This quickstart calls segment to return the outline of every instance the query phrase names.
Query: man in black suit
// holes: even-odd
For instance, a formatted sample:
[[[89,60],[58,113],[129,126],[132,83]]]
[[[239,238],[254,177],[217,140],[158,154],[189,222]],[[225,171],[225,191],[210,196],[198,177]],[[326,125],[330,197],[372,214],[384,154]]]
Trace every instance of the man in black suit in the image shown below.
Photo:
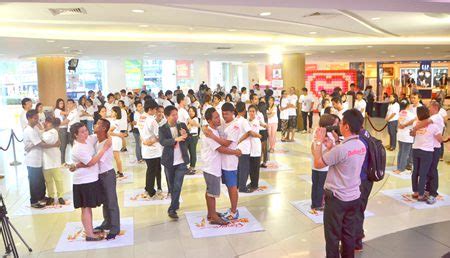
[[[159,140],[163,148],[161,163],[164,167],[168,182],[171,195],[171,204],[168,210],[169,217],[173,219],[178,219],[177,211],[179,208],[179,201],[180,195],[185,173],[188,171],[187,166],[189,160],[188,151],[186,145],[186,139],[189,137],[187,133],[188,129],[184,123],[178,123],[178,109],[171,105],[164,108],[164,114],[168,122],[159,128]]]

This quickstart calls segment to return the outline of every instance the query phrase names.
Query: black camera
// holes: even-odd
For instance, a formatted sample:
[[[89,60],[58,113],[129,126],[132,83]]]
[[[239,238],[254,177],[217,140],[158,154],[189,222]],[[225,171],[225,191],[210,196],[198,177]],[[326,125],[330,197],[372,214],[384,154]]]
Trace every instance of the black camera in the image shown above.
[[[327,126],[325,127],[327,132],[334,132],[332,131],[338,132],[339,130],[339,126],[338,126],[330,125],[332,126]]]

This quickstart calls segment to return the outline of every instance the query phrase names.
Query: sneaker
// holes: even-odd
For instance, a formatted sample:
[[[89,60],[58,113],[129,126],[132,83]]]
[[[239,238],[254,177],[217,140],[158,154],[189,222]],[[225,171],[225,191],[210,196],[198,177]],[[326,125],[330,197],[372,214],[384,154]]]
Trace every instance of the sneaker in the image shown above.
[[[51,206],[55,204],[54,199],[52,198],[48,198],[45,205],[47,206]]]
[[[37,209],[41,209],[45,208],[45,205],[41,204],[39,202],[37,203],[31,204],[31,207]]]
[[[263,163],[259,166],[262,168],[267,168],[267,165],[264,163]]]
[[[223,215],[223,219],[227,220],[228,221],[235,220],[239,218],[239,212],[237,209],[235,213],[231,212],[231,211],[229,208]]]
[[[432,205],[436,203],[436,197],[433,196],[429,196],[426,202],[427,204]]]
[[[127,152],[127,148],[123,148],[119,151],[123,152]]]
[[[169,217],[175,220],[177,220],[179,217],[175,211],[169,211],[168,214]]]
[[[412,169],[412,165],[408,165],[406,166],[406,170],[407,170],[411,171]]]
[[[124,174],[122,172],[118,171],[117,173],[117,177],[120,178],[124,177]]]
[[[66,203],[64,199],[62,198],[58,198],[58,203],[61,205],[65,205]]]
[[[117,234],[109,233],[108,233],[105,239],[107,240],[111,240],[116,238]]]

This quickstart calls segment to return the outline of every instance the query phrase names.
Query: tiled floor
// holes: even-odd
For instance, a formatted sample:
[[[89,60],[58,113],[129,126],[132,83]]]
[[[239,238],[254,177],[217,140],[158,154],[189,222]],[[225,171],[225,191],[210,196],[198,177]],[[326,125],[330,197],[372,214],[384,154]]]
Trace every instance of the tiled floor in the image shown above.
[[[22,257],[137,257],[261,257],[324,257],[324,247],[323,226],[316,224],[292,206],[289,201],[310,199],[310,184],[300,179],[299,175],[311,175],[309,147],[311,135],[297,134],[296,143],[278,143],[277,150],[287,150],[287,153],[271,155],[271,159],[290,166],[292,171],[269,172],[261,173],[261,178],[278,189],[282,193],[269,195],[241,198],[239,205],[246,206],[266,230],[262,232],[211,238],[193,239],[185,219],[183,215],[178,222],[172,222],[166,215],[167,206],[150,206],[131,208],[123,208],[123,194],[126,189],[143,188],[145,176],[145,165],[130,164],[126,166],[128,172],[134,172],[134,183],[117,185],[122,217],[133,217],[135,225],[135,245],[127,247],[63,253],[54,253],[54,249],[67,222],[80,221],[80,210],[69,213],[15,217],[11,214],[28,200],[28,186],[26,169],[22,165],[16,168],[8,166],[13,154],[0,152],[0,173],[5,174],[7,178],[0,180],[0,189],[5,199],[12,222],[34,250],[30,255],[17,238],[15,239]],[[388,176],[383,181],[375,184],[368,207],[376,216],[367,219],[365,225],[367,246],[361,257],[404,257],[409,254],[414,254],[408,257],[438,257],[449,251],[449,232],[438,226],[423,227],[412,230],[408,229],[424,225],[450,220],[450,207],[419,210],[410,208],[381,194],[380,190],[410,187],[410,181]],[[189,211],[205,210],[204,197],[205,184],[203,178],[184,180],[180,214]],[[442,161],[439,165],[440,173],[440,192],[450,194],[450,166]],[[416,256],[414,250],[422,248],[434,248],[429,256]],[[223,194],[218,203],[218,208],[226,208],[228,204],[227,197]],[[388,152],[388,165],[392,165],[395,160],[395,152]],[[4,146],[8,132],[0,132],[0,145]],[[65,172],[67,192],[71,189],[69,172]],[[23,161],[22,145],[17,144],[19,160]],[[388,135],[385,131],[374,135],[385,140]],[[94,213],[95,219],[101,219],[101,209],[96,209]],[[425,239],[435,239],[429,247],[425,247]],[[417,243],[422,244],[410,249],[400,249]],[[123,154],[124,160],[129,161],[131,155]],[[381,127],[382,121],[376,120],[377,127]],[[0,242],[0,254],[5,249]],[[446,158],[450,160],[447,150]],[[388,235],[400,231],[401,233]]]

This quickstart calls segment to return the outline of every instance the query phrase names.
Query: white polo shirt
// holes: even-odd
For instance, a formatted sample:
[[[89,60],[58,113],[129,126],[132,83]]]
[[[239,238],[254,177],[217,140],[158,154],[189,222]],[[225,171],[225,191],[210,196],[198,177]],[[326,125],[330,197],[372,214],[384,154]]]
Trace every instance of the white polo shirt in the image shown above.
[[[110,147],[105,152],[101,159],[99,160],[98,164],[99,170],[99,174],[101,174],[111,170],[114,168],[113,165],[114,158],[113,153],[113,149],[114,148]],[[97,140],[96,147],[96,152],[99,152],[103,147],[106,142],[106,140],[105,140],[101,142],[98,142]]]
[[[207,173],[213,175],[217,177],[221,177],[222,173],[221,168],[222,170],[221,161],[222,154],[217,151],[217,149],[222,146],[221,145],[215,141],[208,137],[204,137],[202,146],[204,146],[201,151],[201,156],[205,163],[205,165],[203,169],[205,173]],[[220,137],[218,131],[208,126],[208,130],[209,128],[215,136]]]
[[[34,128],[33,128],[28,125],[27,125],[23,133],[23,140],[24,146],[36,146],[31,149],[27,152],[26,150],[25,153],[25,163],[27,167],[32,167],[37,168],[42,167],[42,148],[37,146],[35,145],[37,145],[42,142],[40,135],[39,130],[36,125]]]
[[[225,123],[221,125],[219,129],[219,133],[221,137],[232,142],[228,147],[229,149],[236,150],[237,148],[237,144],[239,140],[240,130],[239,125],[240,124],[236,123],[236,119],[231,122],[227,124]],[[222,169],[225,170],[230,171],[234,171],[238,169],[238,157],[234,155],[222,155]]]
[[[153,138],[158,138],[159,136],[159,126],[154,116],[147,115],[147,117],[145,120],[143,128],[140,136],[141,136],[142,141],[144,141]],[[150,146],[142,144],[141,146],[143,159],[149,159],[160,158],[162,155],[162,147],[159,142],[158,140],[157,142],[156,142]]]

